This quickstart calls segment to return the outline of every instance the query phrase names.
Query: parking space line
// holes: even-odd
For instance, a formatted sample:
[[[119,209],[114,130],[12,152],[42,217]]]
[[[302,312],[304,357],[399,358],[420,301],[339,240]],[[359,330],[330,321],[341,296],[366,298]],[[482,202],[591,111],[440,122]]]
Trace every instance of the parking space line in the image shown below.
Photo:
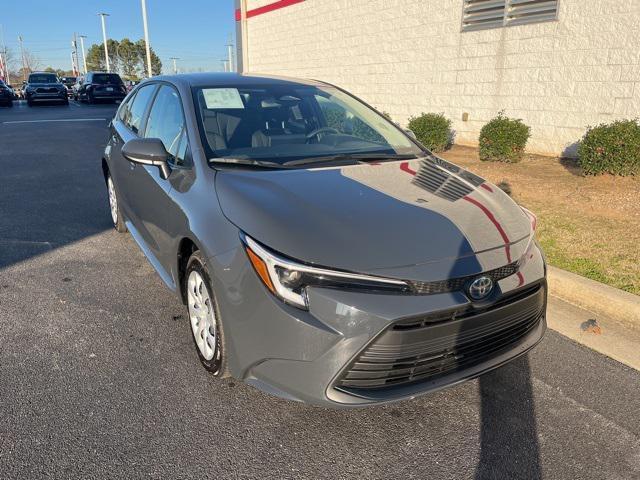
[[[36,123],[59,122],[74,122],[97,121],[102,121],[106,122],[110,120],[106,118],[77,118],[73,119],[51,119],[33,120],[11,121],[6,121],[1,123],[6,124],[15,124]]]

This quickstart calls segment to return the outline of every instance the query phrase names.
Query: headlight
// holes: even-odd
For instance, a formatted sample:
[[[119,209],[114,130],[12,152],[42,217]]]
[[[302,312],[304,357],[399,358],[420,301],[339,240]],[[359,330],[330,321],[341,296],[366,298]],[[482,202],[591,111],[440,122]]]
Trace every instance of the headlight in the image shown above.
[[[409,285],[403,281],[328,269],[312,267],[285,258],[270,251],[243,233],[241,236],[249,259],[258,276],[266,287],[275,295],[285,302],[302,309],[308,309],[307,287],[314,286],[376,292],[399,293],[412,293]]]

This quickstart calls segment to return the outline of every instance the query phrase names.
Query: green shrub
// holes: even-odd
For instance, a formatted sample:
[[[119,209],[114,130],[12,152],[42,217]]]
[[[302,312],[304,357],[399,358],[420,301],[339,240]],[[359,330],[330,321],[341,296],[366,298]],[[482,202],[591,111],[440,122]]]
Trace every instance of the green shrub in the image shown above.
[[[424,113],[419,116],[409,118],[408,128],[413,131],[419,141],[430,150],[434,152],[440,152],[446,149],[450,143],[452,134],[451,129],[451,121],[442,114]]]
[[[611,124],[604,124],[589,129],[580,143],[578,150],[579,163],[585,174],[592,175],[604,173],[609,173],[615,175],[631,175],[640,174],[640,125],[637,120],[628,120],[626,121],[617,121]]]
[[[481,129],[479,140],[479,156],[482,161],[497,161],[515,163],[521,160],[528,140],[530,136],[530,128],[520,120],[505,117],[504,112],[500,112],[497,117],[493,119]]]

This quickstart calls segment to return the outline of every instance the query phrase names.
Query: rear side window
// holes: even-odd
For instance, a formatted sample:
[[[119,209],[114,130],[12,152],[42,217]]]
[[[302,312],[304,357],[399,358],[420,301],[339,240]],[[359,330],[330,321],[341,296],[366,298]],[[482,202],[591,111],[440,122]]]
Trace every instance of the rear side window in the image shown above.
[[[139,133],[139,130],[142,123],[145,112],[155,90],[156,85],[147,85],[140,88],[131,102],[128,114],[128,118],[123,122],[135,133]]]
[[[118,117],[123,123],[128,124],[130,119],[131,111],[131,105],[135,97],[135,93],[131,94],[121,105],[118,111]]]
[[[184,116],[179,95],[175,89],[164,84],[160,88],[152,106],[147,123],[145,137],[150,138],[157,138],[162,141],[167,151],[173,158],[176,165],[184,166],[186,161],[187,141]]]

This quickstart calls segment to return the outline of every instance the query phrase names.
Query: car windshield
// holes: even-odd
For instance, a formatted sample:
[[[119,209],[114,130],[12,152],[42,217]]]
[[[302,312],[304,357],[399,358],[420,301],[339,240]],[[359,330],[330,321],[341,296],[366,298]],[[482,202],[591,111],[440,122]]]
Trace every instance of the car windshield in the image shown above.
[[[76,77],[62,77],[61,79],[63,83],[68,84],[72,84],[76,82]]]
[[[97,84],[118,84],[123,82],[121,80],[118,74],[94,74],[92,78],[92,83]]]
[[[417,156],[423,154],[422,150],[389,120],[353,97],[334,87],[277,84],[233,88],[227,87],[195,88],[194,92],[203,142],[208,148],[209,158],[213,161],[232,160],[243,164],[296,165],[318,162],[343,161],[354,161]]]
[[[58,79],[56,75],[50,74],[33,74],[29,76],[29,83],[58,83]]]

